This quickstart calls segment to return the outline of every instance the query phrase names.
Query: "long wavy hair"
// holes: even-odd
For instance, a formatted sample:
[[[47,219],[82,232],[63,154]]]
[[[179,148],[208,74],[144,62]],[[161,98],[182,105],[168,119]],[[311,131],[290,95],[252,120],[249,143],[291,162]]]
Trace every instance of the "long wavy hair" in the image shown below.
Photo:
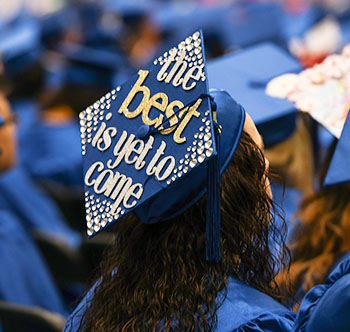
[[[350,249],[350,183],[343,183],[326,187],[321,187],[323,182],[335,148],[335,144],[333,144],[323,166],[320,176],[320,189],[316,192],[306,197],[303,201],[297,214],[299,222],[292,234],[292,241],[290,247],[292,254],[292,262],[289,271],[289,289],[294,293],[300,292],[305,293],[317,284],[324,282],[337,260]],[[286,278],[277,278],[281,281],[280,285],[283,290]]]
[[[115,243],[102,263],[100,280],[89,305],[82,317],[80,331],[102,332],[131,331],[213,331],[217,323],[217,311],[227,294],[226,285],[229,277],[234,277],[255,288],[274,297],[278,297],[278,290],[274,280],[275,275],[289,258],[288,250],[285,245],[285,230],[280,223],[276,226],[271,210],[274,206],[266,189],[266,168],[264,155],[247,133],[243,132],[240,142],[233,158],[222,176],[221,229],[221,249],[222,259],[218,262],[209,262],[205,260],[206,196],[201,199],[183,214],[171,220],[151,225],[142,223],[133,215],[127,216],[118,223]],[[276,242],[281,251],[275,250]]]

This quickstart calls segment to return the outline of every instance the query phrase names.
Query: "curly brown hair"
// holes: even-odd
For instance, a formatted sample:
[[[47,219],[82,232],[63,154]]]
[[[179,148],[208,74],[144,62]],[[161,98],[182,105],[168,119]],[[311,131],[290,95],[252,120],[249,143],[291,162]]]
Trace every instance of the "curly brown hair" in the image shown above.
[[[251,286],[276,298],[279,292],[273,278],[289,259],[289,253],[285,245],[285,228],[279,223],[277,228],[271,209],[275,207],[267,192],[265,179],[266,173],[264,155],[249,135],[243,132],[235,154],[222,177],[221,230],[221,261],[209,262],[205,260],[206,196],[201,199],[183,214],[171,220],[151,225],[142,223],[133,215],[127,216],[118,225],[115,243],[101,265],[102,276],[86,311],[81,322],[80,331],[107,332],[126,331],[213,331],[217,323],[217,310],[224,300],[227,292],[226,285],[229,277],[237,278]],[[281,250],[277,252],[274,246],[277,242]]]
[[[343,254],[350,250],[350,183],[343,183],[326,187],[322,187],[330,162],[336,146],[336,142],[334,142],[330,149],[320,173],[320,189],[316,192],[309,195],[303,200],[299,209],[297,216],[299,223],[292,232],[290,247],[292,254],[292,262],[289,270],[282,273],[277,279],[281,289],[289,286],[289,292],[296,294],[295,301],[314,286],[325,281],[331,270],[334,265]],[[298,305],[297,303],[293,310],[297,310]],[[290,278],[285,278],[288,272]]]

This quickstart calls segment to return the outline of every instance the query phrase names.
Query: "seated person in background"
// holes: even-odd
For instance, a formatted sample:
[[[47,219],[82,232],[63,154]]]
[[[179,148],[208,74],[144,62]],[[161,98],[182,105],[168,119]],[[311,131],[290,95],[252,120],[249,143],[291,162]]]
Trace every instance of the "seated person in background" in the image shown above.
[[[78,248],[81,243],[81,236],[69,227],[55,204],[52,200],[39,189],[21,165],[15,166],[17,159],[17,141],[15,133],[16,129],[15,123],[16,117],[12,111],[9,103],[4,94],[0,91],[0,113],[4,122],[1,128],[0,146],[1,152],[0,156],[1,162],[0,191],[0,208],[12,212],[28,231],[35,231],[55,237],[66,243],[73,248]]]
[[[320,188],[313,194],[307,196],[303,201],[297,216],[300,222],[299,226],[295,229],[291,237],[292,262],[289,273],[289,277],[296,301],[300,301],[311,288],[317,284],[324,283],[331,271],[344,261],[350,258],[350,174],[348,166],[350,161],[349,141],[350,137],[350,118],[349,115],[339,142],[331,147],[329,156],[325,163],[320,179]],[[284,273],[279,277],[281,288],[286,288],[287,282]]]
[[[19,304],[37,306],[65,315],[67,314],[67,310],[63,302],[47,268],[35,244],[16,216],[10,212],[0,208],[0,263],[1,267],[0,280],[0,298],[1,300]],[[16,130],[15,119],[11,111],[6,97],[0,92],[0,169],[1,173],[14,166],[17,154],[17,150],[15,134]]]

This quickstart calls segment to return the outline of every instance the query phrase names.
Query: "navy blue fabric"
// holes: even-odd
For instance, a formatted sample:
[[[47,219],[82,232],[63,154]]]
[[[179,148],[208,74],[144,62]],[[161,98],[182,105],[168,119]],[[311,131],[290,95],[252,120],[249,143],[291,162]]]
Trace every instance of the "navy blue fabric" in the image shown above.
[[[350,260],[348,255],[343,257],[330,274],[325,283],[314,287],[307,293],[302,302],[298,313],[293,331],[318,332],[334,331],[339,332],[349,332],[350,324]]]
[[[21,160],[22,145],[26,146],[26,142],[28,138],[28,134],[35,123],[38,115],[38,106],[36,102],[28,99],[22,99],[11,102],[12,110],[18,115],[17,134],[20,156]]]
[[[349,182],[350,180],[350,173],[349,169],[350,159],[350,113],[349,113],[346,120],[341,136],[338,141],[324,182],[325,186],[329,185],[333,185],[338,183]]]
[[[75,231],[68,227],[60,212],[54,202],[39,189],[23,168],[17,167],[5,173],[0,176],[0,208],[10,211],[17,216],[23,226],[28,230],[35,230],[53,237],[57,237],[62,241],[75,248],[79,247],[81,242],[81,236]]]
[[[301,68],[297,61],[276,46],[270,43],[263,43],[238,52],[223,56],[208,63],[208,71],[210,87],[219,87],[224,89],[229,92],[238,103],[242,104],[250,115],[261,132],[266,146],[271,146],[282,141],[291,135],[295,129],[296,111],[295,107],[285,100],[274,98],[266,95],[265,90],[266,84],[274,77],[289,72],[299,72]]]
[[[67,314],[67,310],[52,279],[50,274],[37,248],[17,217],[8,211],[0,210],[0,263],[1,267],[0,278],[0,299],[6,301],[23,305],[37,306],[65,315]]]
[[[227,284],[227,296],[217,312],[218,319],[217,332],[246,332],[250,331],[259,332],[284,332],[291,331],[294,321],[295,314],[289,311],[284,307],[270,297],[231,277]],[[95,285],[90,290],[68,319],[64,332],[76,332],[80,324],[82,316],[89,305],[93,297]],[[218,294],[218,300],[221,299],[222,294]]]
[[[216,6],[195,5],[194,3],[164,3],[153,15],[153,19],[162,30],[167,32],[170,36],[168,43],[172,43],[182,37],[189,34],[196,29],[202,29],[207,43],[210,36],[214,37],[216,41],[221,43],[224,49],[244,48],[259,43],[268,41],[285,46],[284,40],[280,26],[280,18],[282,14],[281,7],[275,4],[267,3],[261,4],[246,3],[242,2],[237,3],[223,4]]]
[[[53,180],[69,186],[81,186],[83,181],[79,126],[76,122],[59,125],[51,125],[42,123],[36,120],[27,131],[27,137],[21,142],[20,151],[22,163],[32,176],[36,178]]]
[[[326,15],[326,11],[316,5],[310,5],[305,3],[306,8],[298,13],[292,12],[285,12],[281,13],[280,19],[281,25],[280,25],[283,35],[286,40],[289,40],[294,37],[303,37],[306,32],[320,20]]]
[[[0,36],[0,53],[4,56],[2,56],[5,66],[5,71],[9,74],[15,74],[30,63],[37,61],[41,53],[40,38],[40,27],[38,21],[28,18],[21,18],[1,29]]]

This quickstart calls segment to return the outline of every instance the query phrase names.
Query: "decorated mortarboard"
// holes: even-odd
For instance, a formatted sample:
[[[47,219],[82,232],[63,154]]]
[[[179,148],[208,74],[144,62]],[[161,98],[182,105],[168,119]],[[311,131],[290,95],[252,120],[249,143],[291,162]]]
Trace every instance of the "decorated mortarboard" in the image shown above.
[[[269,95],[280,98],[285,98],[294,103],[299,110],[309,113],[314,119],[330,131],[335,137],[339,138],[344,126],[345,120],[349,111],[350,99],[350,45],[346,45],[340,55],[334,54],[329,56],[321,63],[303,71],[298,74],[285,74],[272,80],[268,85],[266,91]]]
[[[85,202],[88,237],[94,236],[129,212],[133,210],[144,223],[154,223],[175,217],[197,201],[208,190],[207,204],[206,259],[220,259],[219,241],[220,228],[220,175],[233,155],[242,131],[245,115],[243,108],[239,105],[226,93],[219,91],[213,92],[214,98],[208,94],[208,88],[203,47],[203,38],[201,32],[195,32],[169,51],[157,58],[147,70],[141,70],[127,82],[108,93],[80,114],[82,149],[84,160]],[[217,145],[220,136],[219,153]]]
[[[345,182],[350,182],[350,128],[350,114],[349,112],[346,121],[340,137],[338,141],[327,173],[323,185],[327,186]]]
[[[229,92],[239,103],[243,105],[254,121],[257,125],[266,146],[270,146],[280,142],[292,134],[295,128],[296,108],[285,100],[280,100],[266,95],[265,90],[266,84],[274,77],[287,72],[295,72],[300,70],[301,68],[297,61],[291,57],[278,47],[270,43],[264,43],[222,57],[209,62],[207,67],[210,86],[215,87],[219,86]]]

